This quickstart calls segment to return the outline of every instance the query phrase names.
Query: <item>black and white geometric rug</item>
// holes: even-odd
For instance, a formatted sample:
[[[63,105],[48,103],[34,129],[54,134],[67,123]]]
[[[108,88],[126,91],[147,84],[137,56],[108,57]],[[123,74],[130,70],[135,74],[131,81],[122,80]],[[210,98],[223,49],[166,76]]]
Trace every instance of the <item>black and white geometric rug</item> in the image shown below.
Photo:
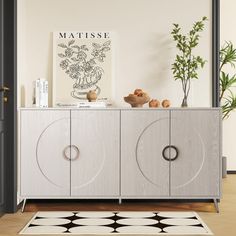
[[[145,234],[154,235],[158,234],[169,235],[213,235],[212,233],[196,212],[169,212],[165,211],[161,212],[126,211],[116,212],[101,211],[71,212],[58,212],[52,211],[50,212],[38,212],[22,230],[19,234],[66,234],[70,235],[91,234],[99,235],[114,234],[120,234],[124,235],[129,234]]]

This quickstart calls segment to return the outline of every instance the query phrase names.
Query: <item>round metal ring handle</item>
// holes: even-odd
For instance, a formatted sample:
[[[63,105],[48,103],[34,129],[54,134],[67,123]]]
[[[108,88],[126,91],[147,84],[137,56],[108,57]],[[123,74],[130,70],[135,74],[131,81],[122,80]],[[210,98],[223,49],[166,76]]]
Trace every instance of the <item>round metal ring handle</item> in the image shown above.
[[[177,148],[178,147],[176,147],[172,145],[169,145],[167,146],[163,149],[162,154],[163,158],[167,161],[173,161],[177,159],[178,157],[179,152]],[[175,150],[176,154],[173,158],[167,158],[165,155],[166,150],[168,149],[171,148]]]
[[[79,148],[75,145],[69,145],[65,147],[63,151],[63,155],[65,159],[71,161],[75,161],[78,157],[79,159],[79,155],[80,153]],[[68,148],[74,149],[76,152],[77,153],[75,157],[73,158],[68,157],[66,154],[67,149],[70,149]]]

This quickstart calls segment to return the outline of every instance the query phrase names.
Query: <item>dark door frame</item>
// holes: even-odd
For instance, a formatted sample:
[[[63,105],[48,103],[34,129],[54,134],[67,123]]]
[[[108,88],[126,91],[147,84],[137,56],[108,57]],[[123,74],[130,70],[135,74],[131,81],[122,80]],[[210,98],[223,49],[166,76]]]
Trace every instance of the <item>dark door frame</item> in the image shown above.
[[[17,208],[17,0],[5,0],[5,8],[7,20],[4,25],[6,29],[5,41],[7,45],[5,48],[5,63],[4,67],[6,71],[5,76],[7,78],[11,78],[9,82],[9,86],[11,90],[9,94],[9,106],[7,111],[9,118],[6,123],[7,135],[7,148],[6,154],[7,158],[6,165],[7,165],[6,172],[6,181],[7,179],[6,188],[6,195],[7,193],[6,202],[6,212],[16,212]]]
[[[220,50],[220,0],[212,0],[212,107],[218,107],[220,106],[220,102],[219,98],[220,90],[219,71],[220,58],[219,54]]]
[[[7,45],[4,45],[4,74],[5,78],[11,78],[8,85],[11,89],[11,95],[9,101],[9,118],[6,125],[8,133],[7,155],[6,162],[5,172],[6,182],[6,187],[5,191],[6,203],[5,212],[15,212],[17,209],[17,0],[4,0],[4,13],[6,21],[4,23],[4,40]],[[219,98],[219,66],[220,22],[220,0],[212,0],[212,107],[220,107]]]
[[[4,194],[3,192],[4,198],[3,211],[7,213],[15,212],[17,209],[17,81],[16,74],[17,70],[16,43],[17,42],[16,35],[17,37],[16,25],[17,7],[16,9],[17,0],[0,0],[2,4],[3,9],[1,15],[3,21],[1,26],[2,42],[2,60],[1,62],[3,66],[1,76],[5,87],[11,88],[7,95],[8,101],[4,105],[4,128],[5,132],[4,141],[4,157],[3,159],[4,163],[3,170]]]

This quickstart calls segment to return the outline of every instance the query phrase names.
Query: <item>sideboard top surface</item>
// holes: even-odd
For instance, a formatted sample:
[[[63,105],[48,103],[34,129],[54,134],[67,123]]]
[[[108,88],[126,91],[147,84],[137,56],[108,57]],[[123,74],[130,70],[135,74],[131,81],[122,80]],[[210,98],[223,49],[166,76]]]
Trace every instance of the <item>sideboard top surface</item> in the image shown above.
[[[162,111],[165,110],[180,110],[184,111],[191,110],[221,110],[221,108],[219,107],[193,107],[183,108],[179,107],[161,108],[153,108],[145,107],[141,108],[125,107],[114,107],[110,106],[112,107],[99,108],[95,108],[79,107],[50,107],[46,108],[32,107],[24,107],[18,108],[19,111],[30,110],[39,110],[43,111],[54,110],[122,110],[135,110],[135,111],[139,110],[143,111],[145,110],[149,111],[158,110]]]

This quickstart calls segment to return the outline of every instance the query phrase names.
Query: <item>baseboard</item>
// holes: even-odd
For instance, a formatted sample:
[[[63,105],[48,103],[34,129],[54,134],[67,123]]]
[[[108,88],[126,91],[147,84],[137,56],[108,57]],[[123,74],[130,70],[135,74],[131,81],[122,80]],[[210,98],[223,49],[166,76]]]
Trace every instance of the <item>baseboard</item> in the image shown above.
[[[117,203],[117,199],[113,200],[115,199],[28,199],[27,202],[27,204],[39,204],[50,203],[54,204],[54,203],[58,204],[79,203],[101,203],[99,204],[108,203]],[[211,199],[202,199],[195,197],[197,198],[191,199],[173,199],[175,198],[169,199],[122,199],[122,202],[125,203],[159,203],[164,202],[162,203],[168,202],[183,203],[206,202],[212,202],[213,198]],[[219,197],[215,200],[220,201]]]
[[[236,170],[229,170],[228,169],[227,174],[236,174]]]

